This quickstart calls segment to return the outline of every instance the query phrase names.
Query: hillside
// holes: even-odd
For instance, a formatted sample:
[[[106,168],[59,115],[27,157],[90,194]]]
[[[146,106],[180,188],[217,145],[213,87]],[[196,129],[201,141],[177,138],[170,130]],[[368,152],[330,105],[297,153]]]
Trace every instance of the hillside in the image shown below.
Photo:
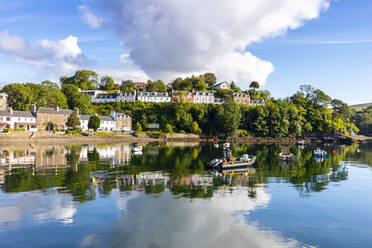
[[[358,111],[362,110],[372,105],[372,103],[364,103],[366,104],[362,104],[350,105],[350,108],[355,110]]]

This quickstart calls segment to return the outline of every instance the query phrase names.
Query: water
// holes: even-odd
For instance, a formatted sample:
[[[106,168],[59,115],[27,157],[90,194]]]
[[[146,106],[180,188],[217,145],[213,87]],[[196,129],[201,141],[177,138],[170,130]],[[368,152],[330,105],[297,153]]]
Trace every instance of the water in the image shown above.
[[[211,144],[175,144],[171,146],[153,144],[145,146],[142,154],[132,155],[129,146],[124,144],[116,145],[77,145],[68,147],[57,145],[23,145],[0,147],[0,247],[199,247],[372,247],[372,145],[325,147],[329,155],[328,160],[316,161],[311,153],[315,147],[289,147],[296,156],[296,162],[282,163],[278,158],[278,153],[284,148],[278,145],[232,145],[234,156],[246,153],[258,155],[254,169],[232,174],[216,175],[204,170],[203,163],[223,153]]]

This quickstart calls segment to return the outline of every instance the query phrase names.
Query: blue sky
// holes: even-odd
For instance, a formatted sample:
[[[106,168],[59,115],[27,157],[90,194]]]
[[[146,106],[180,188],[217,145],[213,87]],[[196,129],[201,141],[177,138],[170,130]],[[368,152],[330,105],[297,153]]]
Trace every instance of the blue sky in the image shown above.
[[[350,104],[372,102],[372,2],[367,0],[348,0],[330,1],[327,10],[319,10],[319,17],[304,17],[301,26],[287,31],[280,30],[281,35],[271,32],[258,35],[259,40],[250,40],[246,42],[246,50],[255,58],[238,56],[227,70],[222,62],[234,55],[228,52],[217,55],[221,50],[231,50],[231,46],[225,44],[221,46],[200,42],[200,37],[215,36],[214,30],[221,29],[227,32],[229,27],[211,20],[205,23],[195,15],[200,27],[188,28],[182,24],[195,25],[190,20],[163,15],[163,20],[172,20],[176,30],[181,29],[185,34],[176,43],[169,41],[168,32],[170,37],[178,37],[178,33],[166,26],[165,31],[154,27],[155,22],[146,27],[143,23],[131,25],[138,15],[121,16],[108,3],[122,5],[124,0],[88,0],[80,1],[72,0],[60,1],[38,0],[2,0],[0,7],[0,37],[8,37],[10,42],[22,40],[16,47],[17,42],[0,45],[0,83],[21,82],[39,82],[46,78],[56,80],[62,75],[70,75],[75,68],[87,68],[97,70],[100,76],[112,73],[116,80],[124,79],[145,80],[147,75],[152,78],[159,77],[166,81],[176,75],[187,75],[195,71],[203,72],[207,69],[199,66],[205,60],[221,75],[220,80],[227,74],[243,88],[247,88],[247,82],[255,77],[267,79],[263,89],[269,90],[274,97],[285,97],[295,93],[301,84],[310,84],[325,91],[332,97],[341,99]],[[258,32],[252,23],[252,27],[248,25],[238,26],[239,32],[229,34],[233,44],[239,44],[252,33]],[[91,14],[100,20],[97,27],[91,28],[79,6],[85,6]],[[184,10],[188,14],[186,6],[175,7],[162,3],[157,7],[165,13],[176,11],[180,17]],[[127,0],[133,13],[146,7],[146,1]],[[149,45],[141,42],[148,33],[154,44],[149,52]],[[240,72],[239,66],[233,63],[247,63],[248,73]],[[227,16],[223,23],[236,21],[233,17]],[[59,41],[67,39],[71,42],[66,45],[60,45]],[[235,0],[237,9],[241,8],[242,1]],[[25,50],[33,51],[29,56],[22,56]],[[129,56],[129,60],[119,60],[123,54]],[[270,61],[274,70],[271,74],[270,66],[263,61]],[[69,35],[77,38],[76,47],[73,39],[68,39]],[[203,32],[215,24],[215,29]],[[40,45],[40,40],[48,40],[44,45]],[[129,11],[126,7],[122,7],[122,12]],[[285,10],[278,14],[286,16]],[[270,15],[263,11],[261,15]],[[193,29],[197,35],[192,36]],[[44,61],[41,66],[38,60]],[[324,0],[310,0],[315,2]],[[202,4],[201,11],[205,10]],[[156,42],[161,39],[161,43]]]

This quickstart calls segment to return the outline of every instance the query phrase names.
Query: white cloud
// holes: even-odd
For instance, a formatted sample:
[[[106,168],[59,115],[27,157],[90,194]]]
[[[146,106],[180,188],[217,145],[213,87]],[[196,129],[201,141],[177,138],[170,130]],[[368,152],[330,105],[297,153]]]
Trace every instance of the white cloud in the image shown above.
[[[153,78],[171,79],[175,75],[211,71],[215,72],[220,79],[226,79],[248,83],[252,80],[260,80],[263,84],[274,69],[270,62],[263,61],[246,51],[246,47],[255,42],[259,42],[265,39],[284,34],[289,29],[294,29],[300,27],[304,21],[319,17],[320,12],[328,8],[330,0],[235,0],[181,0],[177,1],[161,0],[97,0],[111,15],[118,35],[129,52],[131,60]]]
[[[78,9],[81,14],[83,20],[93,29],[101,27],[102,23],[103,25],[104,19],[101,17],[99,17],[92,13],[90,8],[89,7],[85,5],[82,5],[78,7]]]
[[[78,38],[73,36],[68,36],[67,38],[57,41],[53,41],[45,39],[39,42],[39,46],[32,46],[25,41],[21,36],[9,34],[7,30],[0,32],[0,52],[2,52],[6,55],[14,60],[38,67],[43,73],[52,74],[63,74],[72,73],[82,67],[92,66],[94,62],[86,57],[82,52],[78,44]]]

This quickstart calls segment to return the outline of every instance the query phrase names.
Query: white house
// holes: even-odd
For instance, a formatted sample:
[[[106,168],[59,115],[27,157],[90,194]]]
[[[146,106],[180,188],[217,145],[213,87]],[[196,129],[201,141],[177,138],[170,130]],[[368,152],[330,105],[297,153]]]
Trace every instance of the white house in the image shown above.
[[[211,104],[215,102],[214,100],[214,96],[213,92],[195,91],[193,91],[193,103],[202,103]]]
[[[36,120],[35,116],[30,112],[24,111],[15,111],[11,108],[6,109],[8,110],[0,110],[0,129],[10,128],[13,129],[23,129],[26,131],[37,131]]]
[[[137,97],[136,91],[132,91],[134,92],[120,92],[117,96],[117,101],[124,102],[135,102],[136,100],[136,95]]]
[[[216,90],[223,90],[230,89],[230,84],[226,82],[224,82],[214,85],[213,89]]]
[[[171,102],[171,96],[166,92],[153,92],[139,91],[137,94],[137,101],[144,102],[149,102],[160,103]]]
[[[110,116],[98,116],[100,120],[100,126],[98,129],[98,131],[115,131],[116,129],[116,121]],[[88,126],[89,118],[90,120],[91,115],[80,115],[80,126],[83,131],[85,131],[89,129]]]

